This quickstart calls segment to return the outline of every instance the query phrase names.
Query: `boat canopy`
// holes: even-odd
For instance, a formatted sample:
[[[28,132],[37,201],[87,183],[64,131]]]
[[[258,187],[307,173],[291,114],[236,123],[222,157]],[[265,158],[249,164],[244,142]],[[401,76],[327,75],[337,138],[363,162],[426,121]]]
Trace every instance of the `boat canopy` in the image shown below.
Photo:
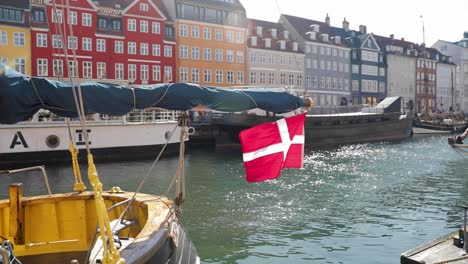
[[[288,93],[265,90],[231,89],[202,86],[196,84],[186,83],[162,84],[143,86],[136,88],[128,87],[102,82],[84,82],[80,84],[84,107],[84,113],[89,114],[97,113],[117,116],[121,116],[135,109],[142,109],[152,107],[157,107],[169,110],[189,110],[198,106],[203,106],[213,110],[228,112],[238,112],[257,108],[276,113],[290,112],[306,105],[306,100]],[[42,108],[60,116],[73,118],[78,116],[73,95],[73,88],[77,92],[77,84],[57,81],[39,77],[30,77],[20,73],[0,63],[0,123],[9,124],[27,120]]]

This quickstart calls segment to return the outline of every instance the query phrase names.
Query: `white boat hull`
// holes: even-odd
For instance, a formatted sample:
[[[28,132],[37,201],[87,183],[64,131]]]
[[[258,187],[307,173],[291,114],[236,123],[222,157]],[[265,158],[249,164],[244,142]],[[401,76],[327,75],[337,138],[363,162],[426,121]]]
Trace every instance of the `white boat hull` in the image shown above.
[[[103,122],[88,123],[87,128],[89,137],[88,141],[96,160],[107,160],[116,158],[149,156],[156,157],[159,149],[167,143],[173,148],[180,142],[180,128],[175,121],[164,121],[166,122],[143,123]],[[23,122],[13,125],[0,125],[0,166],[10,163],[32,164],[32,163],[70,160],[70,155],[66,153],[69,149],[70,137],[66,122],[35,123],[31,122]],[[85,155],[85,138],[79,123],[75,122],[71,126],[71,136],[80,152],[80,157]]]

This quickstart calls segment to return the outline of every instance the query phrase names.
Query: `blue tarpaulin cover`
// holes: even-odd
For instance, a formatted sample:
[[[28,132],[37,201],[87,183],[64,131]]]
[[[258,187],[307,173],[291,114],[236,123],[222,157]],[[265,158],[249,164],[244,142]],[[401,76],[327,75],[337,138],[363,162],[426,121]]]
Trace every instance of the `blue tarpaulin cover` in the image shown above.
[[[304,106],[305,102],[302,98],[283,92],[263,90],[235,89],[227,89],[203,86],[188,83],[160,84],[136,88],[130,88],[110,83],[96,82],[84,82],[80,84],[84,105],[84,110],[86,114],[97,113],[118,116],[123,115],[135,109],[142,109],[150,107],[157,107],[172,110],[188,110],[198,106],[204,106],[213,110],[232,112],[242,111],[257,108],[276,113],[289,112]],[[77,90],[77,86],[70,83],[52,80],[45,78],[26,76],[0,63],[0,123],[11,124],[31,118],[36,112],[42,108],[50,111],[57,115],[65,117],[77,117],[75,102],[73,95],[73,89]]]

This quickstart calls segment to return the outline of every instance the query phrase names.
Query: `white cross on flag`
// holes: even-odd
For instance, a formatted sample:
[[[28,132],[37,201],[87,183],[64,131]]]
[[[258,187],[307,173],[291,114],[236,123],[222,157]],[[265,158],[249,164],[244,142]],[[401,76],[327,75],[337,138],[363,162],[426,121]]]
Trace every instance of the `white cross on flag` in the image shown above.
[[[243,158],[246,171],[246,180],[249,182],[257,182],[276,178],[280,175],[282,168],[302,168],[303,163],[304,141],[304,124],[306,113],[282,119],[277,121],[263,124],[244,130],[238,135],[242,146]]]

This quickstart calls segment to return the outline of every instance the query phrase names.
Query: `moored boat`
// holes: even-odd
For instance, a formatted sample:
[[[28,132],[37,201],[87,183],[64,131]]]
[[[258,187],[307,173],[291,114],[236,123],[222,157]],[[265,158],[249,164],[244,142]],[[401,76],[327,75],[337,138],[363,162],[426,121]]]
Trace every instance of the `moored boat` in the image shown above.
[[[401,113],[401,97],[389,97],[384,100],[375,107],[363,107],[359,110],[350,110],[346,107],[340,107],[334,108],[335,112],[326,111],[319,112],[321,107],[315,107],[313,111],[309,111],[305,123],[305,144],[309,146],[320,147],[349,144],[386,141],[397,141],[409,138],[412,134],[413,113],[410,111]],[[275,121],[282,117],[281,115],[263,114],[241,113],[227,113],[225,114],[215,115],[212,122],[223,131],[230,135],[229,138],[235,141],[239,132],[244,129],[262,123]],[[295,113],[289,113],[285,115],[291,115]]]
[[[174,127],[177,127],[169,141],[164,152],[165,156],[177,155],[181,129],[176,126],[180,112],[176,111],[166,111],[162,109],[148,109],[141,111],[135,111],[121,117],[103,116],[97,114],[87,117],[88,142],[93,148],[94,157],[96,161],[104,161],[130,159],[153,158],[155,154],[159,152],[166,142],[167,135],[171,133]],[[72,120],[68,122],[64,119],[47,112],[42,114],[36,113],[31,120],[0,126],[0,168],[7,166],[11,168],[15,165],[46,165],[69,162],[69,142],[74,141],[77,148],[83,150],[78,153],[78,160],[86,160],[84,136],[79,120]]]

